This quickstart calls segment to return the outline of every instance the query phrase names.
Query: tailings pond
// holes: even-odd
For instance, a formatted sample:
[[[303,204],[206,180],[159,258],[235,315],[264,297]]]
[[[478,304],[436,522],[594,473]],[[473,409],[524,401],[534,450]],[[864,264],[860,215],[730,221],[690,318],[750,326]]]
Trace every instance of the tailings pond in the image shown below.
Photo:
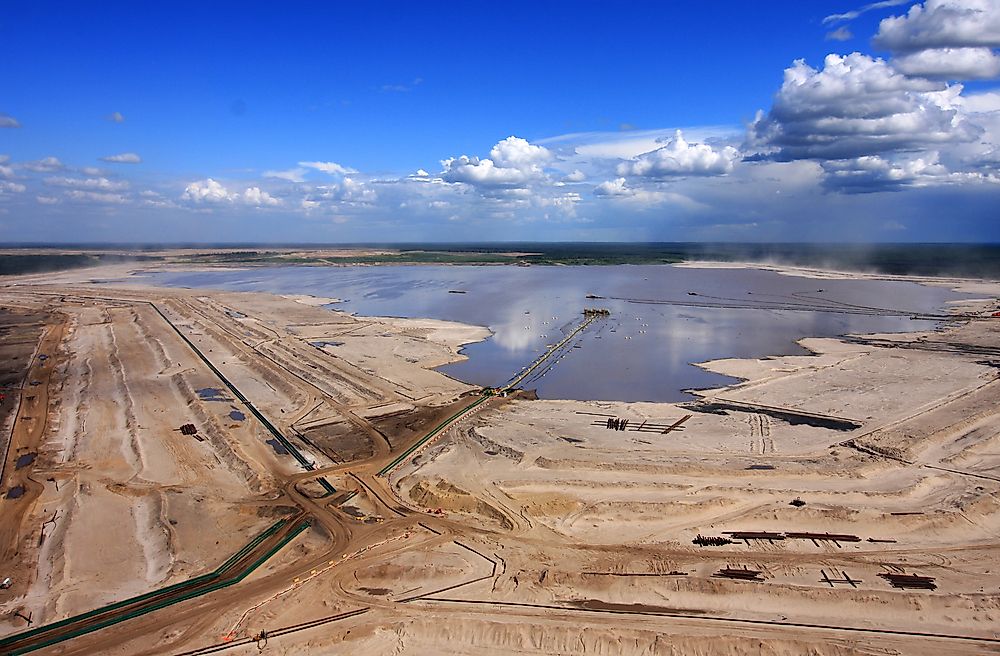
[[[809,279],[750,269],[705,269],[653,265],[572,267],[464,266],[280,267],[193,272],[159,272],[143,275],[160,285],[288,294],[308,294],[345,300],[330,307],[365,316],[424,317],[487,326],[494,336],[463,348],[469,359],[439,369],[450,376],[477,385],[501,385],[576,327],[585,307],[609,309],[611,316],[597,320],[549,363],[524,382],[524,387],[537,389],[541,398],[572,399],[675,401],[691,398],[683,390],[731,385],[733,379],[706,371],[691,364],[719,358],[751,358],[808,353],[795,342],[801,338],[934,329],[937,322],[911,316],[945,313],[947,301],[963,297],[946,289],[896,281]]]

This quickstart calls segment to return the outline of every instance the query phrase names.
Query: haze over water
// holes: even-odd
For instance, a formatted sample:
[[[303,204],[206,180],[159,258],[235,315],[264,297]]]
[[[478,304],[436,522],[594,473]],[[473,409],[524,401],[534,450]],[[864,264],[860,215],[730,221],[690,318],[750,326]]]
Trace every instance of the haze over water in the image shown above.
[[[800,338],[933,329],[934,322],[894,316],[876,316],[810,311],[690,307],[587,298],[587,294],[609,297],[719,303],[821,303],[829,307],[866,306],[920,313],[941,313],[947,301],[963,297],[946,289],[905,282],[860,280],[814,280],[749,269],[705,269],[650,265],[646,266],[546,267],[478,266],[276,267],[179,273],[163,272],[148,274],[159,285],[310,295],[343,299],[335,308],[366,316],[424,317],[487,326],[494,336],[463,349],[470,359],[440,368],[445,374],[476,385],[500,385],[576,327],[584,307],[607,307],[612,316],[594,322],[544,375],[527,381],[524,387],[535,388],[543,399],[676,401],[691,398],[683,390],[731,385],[733,379],[706,371],[690,363],[728,357],[745,358],[808,353],[795,342]]]

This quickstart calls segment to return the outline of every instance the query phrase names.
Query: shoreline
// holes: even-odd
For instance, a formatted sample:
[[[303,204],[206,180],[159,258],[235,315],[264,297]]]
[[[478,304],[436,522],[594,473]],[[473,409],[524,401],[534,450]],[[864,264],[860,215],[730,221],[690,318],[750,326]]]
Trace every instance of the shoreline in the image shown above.
[[[113,277],[100,276],[100,286],[140,290],[163,290],[180,289],[194,292],[272,295],[360,320],[387,323],[400,322],[411,323],[416,329],[427,328],[438,323],[453,330],[447,342],[454,357],[432,367],[432,371],[463,385],[475,386],[437,368],[470,359],[465,347],[494,338],[495,334],[490,327],[430,317],[409,317],[358,313],[330,306],[345,303],[343,299],[300,293],[231,290],[219,287],[179,287],[142,280],[142,273],[167,270],[188,273],[212,272],[221,270],[251,271],[275,267],[303,266],[313,268],[359,266],[470,266],[462,264],[421,263],[417,264],[315,264],[293,265],[279,263],[250,266],[217,266],[193,267],[186,264],[151,264],[139,267],[133,263],[106,265]],[[821,280],[860,280],[906,282],[926,286],[942,287],[960,293],[986,293],[987,297],[980,299],[954,299],[942,308],[952,314],[962,307],[970,312],[984,311],[990,302],[1000,297],[1000,281],[972,278],[902,275],[850,271],[754,262],[705,261],[640,265],[684,268],[750,270],[770,271],[784,276]],[[809,357],[821,354],[801,342],[814,341],[845,344],[848,338],[865,334],[844,333],[836,336],[818,337],[806,334],[791,342],[809,353],[765,353],[749,358],[725,356],[686,363],[710,372],[735,378],[737,382],[727,385],[680,389],[684,393],[699,399],[710,391],[723,390],[746,382],[742,376],[722,372],[713,367],[713,363],[743,361],[751,363],[777,357]],[[76,276],[95,269],[77,269],[53,274],[30,274],[29,281],[37,276],[66,278],[72,283],[93,285],[92,276]],[[584,402],[645,403],[675,403],[668,401],[610,401],[606,399],[549,399]],[[900,330],[889,335],[918,335],[927,332],[922,330]],[[474,266],[508,267],[512,265],[488,263]],[[626,264],[602,266],[633,266]]]
[[[774,263],[707,261],[689,261],[668,265],[680,268],[727,269],[754,269],[774,272],[783,275],[821,280],[826,279],[855,279],[906,282],[927,285],[948,287],[954,291],[976,293],[981,289],[997,288],[1000,284],[1000,279],[954,276],[934,276],[910,274],[893,274],[870,271],[850,271],[810,267],[804,267]]]
[[[994,298],[1000,297],[1000,281],[970,278],[883,274],[875,272],[857,272],[786,265],[749,262],[689,261],[680,263],[640,265],[685,268],[722,269],[737,269],[769,271],[791,277],[814,279],[859,280],[906,282],[922,285],[944,287],[957,292],[973,293],[992,290]],[[821,344],[825,342],[836,351],[836,344],[847,344],[846,339],[864,334],[845,333],[835,336],[821,337],[805,335],[794,340],[793,344],[805,350],[806,354],[786,353],[764,353],[753,358],[720,357],[686,364],[735,379],[733,384],[700,388],[684,388],[679,391],[697,399],[705,397],[711,392],[721,391],[748,382],[742,375],[720,371],[713,363],[742,361],[753,363],[776,357],[808,357],[821,355],[824,351]],[[991,298],[979,299],[954,299],[941,308],[950,313],[961,307],[973,312],[984,311]],[[463,347],[493,338],[495,335],[490,327],[454,322],[472,329],[480,328],[489,332],[486,336],[459,344],[455,350],[458,359],[438,366],[469,359]],[[354,317],[384,320],[449,321],[425,317],[391,317],[350,313]],[[668,401],[649,401],[645,400],[621,401],[605,399],[552,399],[544,400],[626,403],[677,403]],[[896,332],[879,334],[906,335],[920,335],[928,331],[904,329]],[[436,372],[463,384],[474,385],[442,371]],[[433,266],[422,263],[418,265],[404,264],[381,264],[373,266]],[[509,264],[484,264],[479,266],[512,266]],[[813,347],[805,345],[806,341],[816,342]],[[601,266],[634,266],[625,264]],[[468,266],[456,264],[439,266]],[[939,322],[939,330],[946,327]],[[311,295],[285,295],[291,297]],[[339,313],[346,310],[333,309]]]

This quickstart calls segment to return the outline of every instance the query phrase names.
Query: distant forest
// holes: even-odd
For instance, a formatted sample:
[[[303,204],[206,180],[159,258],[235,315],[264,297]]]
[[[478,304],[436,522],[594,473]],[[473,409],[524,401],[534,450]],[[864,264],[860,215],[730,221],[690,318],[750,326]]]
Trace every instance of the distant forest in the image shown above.
[[[137,255],[96,253],[58,253],[0,254],[0,275],[11,275],[44,273],[70,269],[116,263],[157,260],[163,258]]]
[[[661,264],[695,261],[749,262],[899,275],[949,276],[1000,279],[1000,244],[745,244],[723,243],[582,243],[501,243],[479,244],[466,243],[311,245],[190,245],[175,248],[198,247],[202,252],[149,253],[171,247],[138,245],[126,247],[116,245],[58,248],[47,254],[39,246],[23,247],[24,253],[13,247],[0,256],[0,275],[40,273],[112,263],[160,261],[164,263],[206,265],[218,264],[256,266],[282,265],[417,264],[485,265],[496,264],[550,266],[580,265]],[[314,253],[321,249],[352,250],[382,249],[394,252],[375,254],[363,252],[333,256]]]

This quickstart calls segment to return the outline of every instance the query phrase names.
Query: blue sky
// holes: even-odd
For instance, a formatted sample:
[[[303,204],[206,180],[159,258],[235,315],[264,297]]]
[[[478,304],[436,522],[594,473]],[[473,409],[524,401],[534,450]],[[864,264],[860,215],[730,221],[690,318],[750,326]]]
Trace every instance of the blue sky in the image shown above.
[[[643,240],[1000,241],[1000,91],[1000,0],[854,1],[812,0],[758,3],[569,2],[525,3],[223,3],[10,3],[0,18],[0,39],[8,53],[0,104],[0,241],[300,241]]]

